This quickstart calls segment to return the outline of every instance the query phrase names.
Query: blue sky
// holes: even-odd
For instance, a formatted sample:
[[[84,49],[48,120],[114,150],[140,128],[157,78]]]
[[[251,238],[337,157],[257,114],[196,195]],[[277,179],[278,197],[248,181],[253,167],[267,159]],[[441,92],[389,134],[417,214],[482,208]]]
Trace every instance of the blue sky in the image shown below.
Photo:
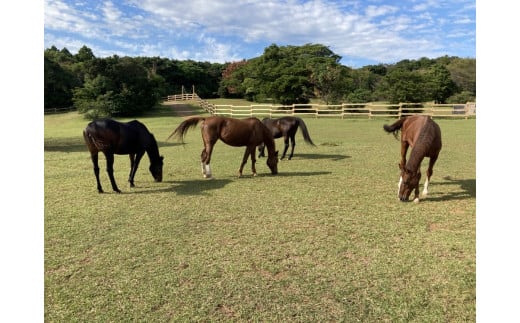
[[[118,56],[158,56],[172,59],[216,62],[221,63],[253,58],[261,55],[266,47],[272,44],[281,46],[314,43],[323,44],[342,57],[341,64],[356,68],[372,64],[387,63],[392,64],[404,59],[435,58],[443,55],[476,58],[476,0],[377,0],[353,1],[317,0],[313,1],[295,0],[278,1],[274,0],[222,1],[195,0],[187,1],[153,0],[94,1],[86,0],[44,0],[44,47],[66,48],[74,55],[84,44],[91,49],[96,57]]]

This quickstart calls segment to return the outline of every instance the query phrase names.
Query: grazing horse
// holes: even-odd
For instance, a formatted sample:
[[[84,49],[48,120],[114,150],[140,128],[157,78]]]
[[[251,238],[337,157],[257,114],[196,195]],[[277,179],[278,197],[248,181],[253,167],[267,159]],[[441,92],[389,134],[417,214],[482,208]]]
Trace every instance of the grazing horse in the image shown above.
[[[157,143],[152,133],[149,132],[145,125],[136,120],[131,121],[126,123],[122,123],[111,119],[103,119],[90,122],[83,132],[84,139],[90,153],[94,168],[94,172],[97,182],[97,188],[99,193],[104,193],[99,178],[98,152],[103,152],[106,158],[107,170],[111,183],[112,187],[115,192],[121,193],[115,181],[113,174],[113,170],[114,154],[123,155],[129,155],[130,159],[130,172],[128,181],[131,187],[134,187],[134,179],[139,163],[146,151],[150,160],[150,165],[149,169],[156,182],[162,182],[163,156],[160,156]]]
[[[183,139],[188,129],[195,126],[201,121],[201,129],[204,146],[201,155],[201,164],[203,176],[208,179],[212,177],[210,166],[211,157],[214,146],[218,139],[231,146],[238,147],[247,146],[238,173],[238,177],[242,176],[242,171],[250,154],[251,157],[253,177],[257,175],[255,165],[256,161],[255,154],[256,147],[261,144],[266,144],[268,151],[268,155],[267,164],[273,174],[277,174],[278,153],[275,149],[275,142],[271,133],[267,127],[263,125],[261,121],[255,117],[243,119],[239,119],[217,116],[202,117],[192,117],[183,121],[168,138],[174,136]]]
[[[288,160],[290,160],[293,156],[295,145],[295,135],[299,127],[301,128],[303,137],[306,143],[315,146],[310,136],[305,123],[301,118],[289,116],[276,119],[266,118],[265,117],[262,121],[271,131],[275,139],[279,138],[284,137],[284,149],[281,158],[283,160],[289,147],[289,138],[291,142],[291,151]],[[260,145],[258,149],[259,151],[259,157],[264,157],[264,145]]]
[[[429,165],[425,176],[427,176],[422,194],[426,196],[428,192],[428,185],[433,171],[433,167],[437,159],[442,146],[440,127],[428,116],[415,115],[401,119],[390,125],[384,125],[383,127],[386,132],[393,133],[397,140],[397,134],[401,129],[401,159],[399,166],[401,172],[398,187],[398,196],[401,201],[408,201],[411,191],[415,190],[414,202],[419,202],[419,182],[421,177],[420,164],[425,157],[429,157]],[[412,149],[407,163],[406,159],[407,149],[410,145]]]

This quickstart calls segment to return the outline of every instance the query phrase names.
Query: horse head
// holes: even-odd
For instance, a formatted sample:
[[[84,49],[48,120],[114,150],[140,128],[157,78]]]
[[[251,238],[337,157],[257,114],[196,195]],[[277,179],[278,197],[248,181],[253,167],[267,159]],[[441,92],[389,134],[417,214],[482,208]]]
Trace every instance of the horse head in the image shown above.
[[[267,164],[271,171],[273,175],[279,174],[278,173],[278,167],[277,169],[278,161],[278,151],[275,151],[274,154],[269,154],[267,161]]]
[[[159,158],[153,162],[151,162],[149,169],[156,182],[160,182],[162,181],[163,167],[163,161],[164,157],[163,156],[159,156]]]
[[[400,200],[404,202],[408,201],[411,194],[414,190],[418,191],[419,183],[421,176],[420,169],[414,172],[404,167],[401,170],[401,178],[399,184],[399,193],[398,195]]]

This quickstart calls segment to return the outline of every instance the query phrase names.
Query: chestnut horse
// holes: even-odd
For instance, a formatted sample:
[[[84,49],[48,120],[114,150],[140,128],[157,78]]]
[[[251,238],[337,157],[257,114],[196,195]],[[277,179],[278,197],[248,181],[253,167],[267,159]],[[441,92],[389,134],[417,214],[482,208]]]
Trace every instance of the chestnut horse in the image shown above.
[[[195,126],[201,121],[201,130],[204,147],[201,154],[201,164],[203,176],[208,179],[212,177],[210,166],[211,157],[214,146],[218,139],[231,146],[238,147],[247,146],[238,173],[238,177],[242,176],[243,169],[250,154],[252,165],[252,170],[253,176],[257,176],[255,165],[256,161],[255,154],[255,148],[261,144],[265,144],[268,150],[268,155],[267,164],[270,169],[272,174],[277,174],[278,153],[275,149],[275,141],[269,129],[258,119],[254,117],[243,119],[239,119],[217,116],[202,117],[192,117],[185,120],[180,124],[168,138],[174,136],[183,139],[188,129]]]
[[[284,149],[281,158],[283,160],[289,147],[289,138],[291,142],[291,151],[288,160],[289,160],[293,157],[295,145],[295,135],[299,127],[301,128],[303,137],[306,143],[315,146],[310,136],[305,123],[300,117],[285,116],[277,119],[265,118],[262,121],[271,131],[275,139],[279,138],[284,137]],[[258,149],[259,149],[259,157],[264,157],[264,145],[260,145]]]
[[[96,179],[98,192],[103,193],[99,177],[98,152],[103,152],[106,158],[107,170],[113,190],[116,192],[121,193],[114,179],[113,172],[114,154],[125,155],[129,155],[130,159],[130,172],[128,181],[131,187],[134,187],[134,177],[141,159],[146,151],[151,163],[149,169],[156,182],[162,182],[163,156],[160,156],[157,143],[154,137],[143,124],[136,120],[131,121],[126,123],[122,123],[111,119],[104,119],[90,122],[83,132],[84,139],[90,153]]]
[[[415,193],[414,202],[419,202],[419,182],[421,177],[420,166],[422,161],[425,157],[429,157],[429,165],[426,174],[426,180],[424,184],[423,196],[428,195],[428,187],[433,171],[433,167],[437,159],[442,146],[440,127],[429,116],[415,115],[406,117],[397,121],[391,125],[384,125],[383,127],[386,132],[393,133],[397,140],[397,134],[401,129],[401,159],[399,166],[401,173],[398,187],[398,196],[401,201],[408,201],[410,195],[413,189]],[[407,149],[410,145],[412,149],[407,163],[406,159]]]

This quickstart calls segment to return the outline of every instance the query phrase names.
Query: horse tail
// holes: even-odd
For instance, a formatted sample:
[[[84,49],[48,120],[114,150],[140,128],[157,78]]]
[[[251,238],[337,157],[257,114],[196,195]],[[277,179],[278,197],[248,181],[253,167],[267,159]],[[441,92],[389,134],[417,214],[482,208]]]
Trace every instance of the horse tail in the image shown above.
[[[166,140],[168,140],[173,136],[174,136],[182,140],[183,140],[185,135],[189,128],[195,127],[200,121],[205,120],[205,117],[191,117],[191,118],[184,120],[170,135]]]
[[[303,120],[303,119],[296,117],[297,121],[298,120],[300,127],[301,128],[303,137],[305,142],[311,145],[315,146],[309,134],[308,130],[304,121]]]
[[[405,119],[400,119],[391,125],[389,125],[385,124],[383,127],[384,130],[389,133],[393,133],[394,136],[397,140],[398,138],[397,136],[399,132],[403,125],[403,123]]]

